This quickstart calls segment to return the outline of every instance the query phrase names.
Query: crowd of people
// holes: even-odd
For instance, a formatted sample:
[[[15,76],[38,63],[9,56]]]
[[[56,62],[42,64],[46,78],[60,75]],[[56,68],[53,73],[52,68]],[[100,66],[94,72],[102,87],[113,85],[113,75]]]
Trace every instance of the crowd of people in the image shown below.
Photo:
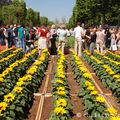
[[[87,27],[81,26],[80,22],[78,22],[76,27],[69,30],[68,30],[64,24],[63,24],[60,26],[55,27],[57,26],[54,24],[52,26],[48,27],[43,26],[33,27],[32,28],[28,26],[25,27],[21,25],[15,25],[17,24],[11,25],[1,26],[0,29],[0,44],[1,46],[4,45],[6,46],[6,49],[12,47],[13,43],[14,44],[16,48],[22,48],[24,53],[26,53],[32,50],[35,46],[35,41],[38,40],[38,52],[40,56],[42,50],[46,48],[50,48],[51,55],[55,55],[57,54],[57,50],[61,50],[64,53],[65,44],[70,36],[74,37],[74,43],[75,41],[74,49],[78,56],[81,56],[81,51],[85,49],[89,50],[92,55],[96,47],[97,51],[103,54],[103,49],[105,48],[113,51],[118,50],[120,50],[120,28],[116,27],[100,27],[102,26],[96,27],[97,26]],[[56,40],[57,42],[59,44],[56,44]]]
[[[107,49],[113,51],[115,51],[120,50],[120,28],[118,27],[106,27],[106,26],[102,28],[101,26],[96,27],[96,26],[89,27],[85,27],[85,28],[80,26],[80,23],[78,22],[77,26],[74,30],[75,38],[75,51],[80,57],[81,55],[81,53],[82,49],[86,49],[90,51],[91,54],[93,54],[95,48],[98,49],[96,50],[102,54],[104,54],[103,49]]]

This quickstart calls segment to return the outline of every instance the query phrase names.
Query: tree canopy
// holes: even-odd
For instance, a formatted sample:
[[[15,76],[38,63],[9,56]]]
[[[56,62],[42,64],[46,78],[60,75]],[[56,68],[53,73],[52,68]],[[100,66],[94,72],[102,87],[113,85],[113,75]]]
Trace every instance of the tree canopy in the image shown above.
[[[119,0],[76,0],[76,1],[75,5],[73,9],[73,13],[70,19],[69,20],[69,27],[71,27],[75,26],[77,21],[79,21],[88,25],[93,25],[106,24],[115,25],[120,24],[119,22],[120,20],[119,21],[120,15],[120,4]]]
[[[26,4],[24,0],[12,0],[12,3],[10,5],[6,5],[6,4],[2,6],[0,6],[0,21],[4,24],[13,24],[15,23],[20,24],[33,26],[34,25],[41,25],[39,24],[43,25],[41,24],[48,25],[49,23],[49,21],[47,17],[40,17],[40,13],[38,11],[34,11],[32,8],[28,8],[27,9]]]

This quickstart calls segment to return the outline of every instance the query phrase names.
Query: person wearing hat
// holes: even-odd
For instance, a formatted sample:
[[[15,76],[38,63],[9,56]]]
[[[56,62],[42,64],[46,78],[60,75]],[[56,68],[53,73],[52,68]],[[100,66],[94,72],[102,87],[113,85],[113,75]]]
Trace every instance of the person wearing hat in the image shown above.
[[[64,49],[67,36],[67,33],[65,25],[63,25],[65,24],[61,25],[61,28],[58,33],[59,41],[58,46],[58,50],[61,50],[64,55]]]

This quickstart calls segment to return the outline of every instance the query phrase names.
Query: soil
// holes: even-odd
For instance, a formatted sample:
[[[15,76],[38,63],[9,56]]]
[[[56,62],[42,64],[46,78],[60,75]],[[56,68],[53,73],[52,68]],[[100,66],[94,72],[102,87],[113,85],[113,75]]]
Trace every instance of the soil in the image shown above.
[[[52,57],[51,55],[47,71],[45,73],[45,77],[44,77],[41,85],[37,93],[35,93],[33,105],[29,112],[30,112],[27,119],[25,120],[49,120],[50,114],[53,108],[52,107],[51,85],[51,82],[53,78],[54,74],[54,70],[56,66],[56,61],[55,57]],[[81,100],[78,96],[78,93],[80,88],[78,84],[75,79],[74,75],[72,71],[72,68],[70,64],[70,60],[68,55],[66,55],[67,66],[67,78],[70,90],[71,100],[72,108],[72,112],[71,117],[72,115],[72,120],[87,120],[89,119],[85,116],[84,115],[84,107],[82,103],[82,98]],[[120,112],[120,105],[118,104],[117,103],[117,99],[112,96],[112,92],[109,89],[105,88],[92,69],[84,60],[83,62],[85,66],[92,75],[96,83],[102,91],[103,93],[102,95],[105,97],[109,104],[116,108],[118,111],[119,114]],[[38,111],[38,108],[40,108],[40,111]],[[96,88],[97,90],[97,87]],[[37,115],[39,116],[36,116]]]
[[[77,82],[76,81],[72,71],[72,66],[71,68],[69,56],[67,56],[67,61],[66,59],[68,67],[67,72],[67,78],[69,85],[71,98],[71,102],[73,111],[72,110],[73,114],[72,119],[74,120],[78,120],[82,119],[83,120],[87,120],[87,119],[84,115],[84,106],[82,104],[82,100],[78,97],[78,93],[80,88]]]
[[[96,75],[94,71],[92,69],[88,64],[87,62],[86,62],[82,59],[84,65],[92,75],[93,79],[94,79],[97,85],[98,86],[95,86],[98,91],[99,91],[98,87],[99,87],[102,93],[101,95],[105,98],[108,104],[107,106],[109,107],[113,106],[118,112],[119,116],[120,114],[120,104],[118,104],[118,102],[117,98],[112,96],[112,91],[108,88],[105,87],[101,81]]]

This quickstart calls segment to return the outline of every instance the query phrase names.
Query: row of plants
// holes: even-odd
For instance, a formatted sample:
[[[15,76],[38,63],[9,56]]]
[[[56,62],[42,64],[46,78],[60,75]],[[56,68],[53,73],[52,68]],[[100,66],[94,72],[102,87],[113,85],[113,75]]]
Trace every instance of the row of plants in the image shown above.
[[[105,55],[116,61],[120,62],[120,55],[113,53],[110,51],[106,51]]]
[[[19,60],[12,64],[5,70],[1,73],[3,74],[0,74],[0,101],[4,100],[3,99],[3,96],[9,92],[10,92],[12,88],[13,88],[16,83],[18,79],[19,78],[25,75],[23,74],[26,74],[26,71],[29,67],[35,60],[37,57],[37,49],[33,49],[35,50],[32,50],[32,52],[25,55],[23,59]]]
[[[51,120],[71,120],[71,106],[70,99],[69,88],[68,83],[65,72],[66,72],[66,66],[67,68],[66,64],[65,57],[61,51],[58,51],[58,56],[57,65],[54,75],[54,79],[52,81],[52,100],[54,109],[51,114],[50,119]]]
[[[24,120],[27,116],[27,114],[32,104],[33,100],[34,93],[38,90],[39,86],[40,85],[44,75],[44,73],[47,67],[49,58],[49,54],[48,50],[44,49],[42,53],[40,59],[39,57],[37,62],[36,60],[33,65],[29,68],[24,76],[18,79],[18,81],[14,87],[8,94],[4,95],[4,99],[1,103],[0,101],[0,120]]]
[[[91,55],[90,54],[88,51],[84,51],[83,54],[84,59],[89,63],[95,72],[96,74],[100,79],[104,85],[106,87],[110,88],[114,96],[118,98],[118,102],[120,102],[120,83],[119,85],[120,81],[120,75],[115,73],[110,67],[99,60],[93,56]]]
[[[4,70],[11,64],[15,62],[17,60],[21,59],[23,56],[22,48],[20,48],[16,49],[16,50],[11,53],[13,54],[11,54],[6,57],[1,59],[0,62],[0,73],[4,72],[2,71]]]
[[[0,59],[1,59],[7,56],[12,53],[13,49],[14,48],[8,48],[8,49],[1,51],[0,52]]]
[[[79,95],[77,95],[81,98],[82,98],[84,106],[84,111],[86,116],[91,120],[116,120],[120,119],[118,116],[117,118],[117,110],[112,107],[112,106],[109,108],[106,107],[104,96],[103,98],[96,89],[95,87],[92,79],[93,79],[91,75],[87,70],[80,59],[79,58],[75,52],[71,50],[70,53],[70,59],[72,67],[72,69],[76,77],[76,79],[78,83],[80,86]]]
[[[94,55],[95,57],[100,60],[104,63],[108,65],[116,74],[120,74],[120,61],[118,62],[119,61],[115,61],[107,56],[103,55],[96,51],[95,50]]]

